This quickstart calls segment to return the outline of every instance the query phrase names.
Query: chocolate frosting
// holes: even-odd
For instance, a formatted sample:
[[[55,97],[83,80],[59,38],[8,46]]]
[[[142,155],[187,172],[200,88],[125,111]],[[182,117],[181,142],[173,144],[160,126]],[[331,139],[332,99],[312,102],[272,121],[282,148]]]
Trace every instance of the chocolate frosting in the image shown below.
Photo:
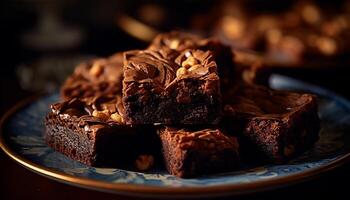
[[[174,81],[176,71],[179,66],[163,57],[163,55],[158,51],[149,51],[151,50],[137,51],[133,51],[125,52],[124,57],[124,82],[131,82],[135,81],[140,83],[151,82],[161,85],[165,86],[169,84],[173,79]]]
[[[63,99],[67,100],[78,97],[80,98],[89,97],[101,94],[121,94],[121,83],[123,76],[123,53],[117,53],[105,59],[95,59],[89,62],[83,63],[77,66],[73,74],[69,77],[63,85],[61,89],[61,95]]]
[[[308,94],[302,94],[290,92],[282,91],[278,91],[272,90],[262,86],[250,85],[240,83],[235,85],[235,86],[226,97],[224,100],[225,104],[225,113],[239,113],[244,114],[249,116],[260,117],[265,117],[282,118],[290,115],[298,111],[302,107],[308,104],[311,104],[316,101],[316,97],[312,95]]]
[[[142,51],[140,50],[138,51],[129,51],[124,54],[124,83],[136,82],[141,83],[151,83],[158,86],[162,88],[166,88],[174,83],[179,80],[191,78],[209,79],[218,80],[216,64],[212,57],[212,54],[208,51],[205,52],[200,50],[186,50],[176,58],[174,62],[165,58],[160,51],[156,51],[146,50]],[[197,65],[195,69],[191,71],[192,68],[186,69],[186,73],[181,75],[182,76],[177,75],[177,71],[182,67],[182,63],[190,56],[193,57],[198,61]]]
[[[193,49],[198,47],[198,43],[203,39],[197,35],[192,34],[183,32],[173,31],[168,33],[160,34],[156,37],[148,48],[148,49],[153,50],[164,49],[162,48],[166,47],[173,50],[181,52],[185,50],[186,49]]]
[[[111,113],[116,113],[122,115],[120,112],[121,108],[117,107],[121,105],[121,100],[120,96],[95,96],[97,97],[79,98],[74,98],[70,100],[58,103],[52,104],[51,107],[52,113],[58,115],[62,118],[76,118],[79,122],[80,125],[85,124],[83,125],[90,124],[100,124],[107,125],[120,124],[124,123],[114,121],[109,118],[107,119],[103,119],[93,116],[93,111],[100,111],[107,110]]]
[[[148,48],[150,50],[161,50],[167,52],[172,52],[177,51],[175,52],[181,53],[188,49],[197,49],[205,51],[211,51],[215,58],[215,60],[221,64],[233,65],[232,59],[234,55],[233,54],[230,47],[224,44],[217,38],[213,37],[207,38],[203,38],[197,35],[192,34],[184,32],[172,31],[172,32],[160,34],[154,39]],[[231,67],[229,66],[222,66],[225,67]]]
[[[161,134],[167,133],[172,135],[173,138],[177,141],[177,145],[182,149],[186,149],[187,147],[191,146],[197,142],[202,141],[210,143],[218,149],[223,149],[234,146],[237,150],[239,146],[237,139],[233,137],[226,136],[221,130],[217,129],[184,129],[169,127],[165,127],[162,131],[161,129]],[[200,144],[198,147],[202,147]]]

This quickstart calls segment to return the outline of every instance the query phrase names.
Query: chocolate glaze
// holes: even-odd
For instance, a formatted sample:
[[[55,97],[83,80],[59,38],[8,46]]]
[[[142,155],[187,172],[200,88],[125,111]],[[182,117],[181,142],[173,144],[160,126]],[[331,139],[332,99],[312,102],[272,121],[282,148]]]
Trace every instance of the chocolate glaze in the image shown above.
[[[61,96],[64,100],[68,100],[74,98],[79,98],[90,97],[101,94],[102,95],[106,95],[121,94],[121,84],[123,76],[123,53],[117,53],[105,59],[95,59],[77,66],[73,74],[69,77],[67,79],[61,88]],[[92,70],[94,66],[98,69]],[[96,65],[100,65],[97,68]]]
[[[229,88],[232,83],[232,80],[236,78],[235,71],[235,65],[233,61],[234,55],[230,47],[224,44],[218,39],[213,37],[207,38],[203,38],[197,35],[192,34],[184,32],[172,31],[172,32],[160,34],[155,38],[147,49],[168,52],[172,52],[171,56],[166,57],[170,60],[173,60],[177,57],[173,56],[177,53],[180,54],[190,49],[195,49],[205,51],[211,51],[213,58],[217,65],[222,91],[225,92],[227,88]]]
[[[180,67],[172,62],[168,60],[158,51],[153,51],[147,50],[143,51],[139,51],[134,51],[124,52],[124,83],[136,81],[142,83],[148,82],[152,82],[158,85],[166,86],[172,81],[174,80],[176,75],[176,70]]]
[[[199,43],[202,39],[200,36],[188,33],[175,31],[172,31],[172,32],[160,34],[156,36],[156,37],[152,42],[148,48],[148,49],[153,50],[164,49],[164,47],[180,52],[181,52],[187,49],[197,48]]]
[[[223,122],[229,129],[242,135],[242,140],[247,139],[246,145],[242,145],[246,158],[253,157],[251,160],[259,160],[266,157],[271,161],[279,163],[284,161],[303,152],[312,146],[317,141],[320,124],[319,118],[317,112],[317,99],[314,95],[308,94],[303,94],[285,91],[275,91],[262,86],[242,84],[237,84],[224,99],[224,113],[225,117]],[[265,156],[257,156],[260,151]],[[254,150],[255,148],[259,151]]]
[[[167,59],[158,51],[145,50],[143,51],[135,51],[125,52],[124,57],[124,84],[128,84],[134,82],[141,83],[151,83],[161,88],[166,89],[175,82],[179,80],[195,78],[195,79],[218,80],[216,63],[214,61],[211,53],[208,51],[205,52],[200,50],[187,50],[180,54],[175,60],[175,63]],[[191,71],[187,71],[187,73],[180,76],[176,75],[177,70],[181,67],[181,63],[189,57],[187,56],[192,56],[199,61],[199,67],[195,70]],[[125,91],[128,88],[124,88]]]
[[[207,128],[203,129],[191,129],[168,127],[166,127],[163,131],[163,132],[167,132],[171,134],[173,134],[174,139],[177,141],[177,146],[182,149],[188,149],[189,146],[193,146],[195,140],[202,141],[200,140],[205,141],[212,143],[216,146],[214,147],[217,149],[222,149],[229,148],[233,146],[236,148],[234,148],[237,152],[239,145],[237,139],[233,137],[227,136],[223,134],[221,130],[217,129],[211,129]],[[203,146],[199,146],[196,148],[203,148]]]
[[[98,97],[80,98],[74,98],[70,100],[58,103],[52,104],[51,106],[51,110],[54,114],[58,115],[62,118],[77,118],[81,123],[86,124],[94,123],[92,124],[99,124],[108,126],[109,125],[113,125],[117,124],[122,125],[125,123],[111,120],[110,118],[106,119],[95,117],[92,114],[94,110],[98,111],[107,110],[111,113],[116,113],[122,116],[123,114],[122,112],[123,108],[120,108],[121,104],[121,100],[120,96],[96,96]]]
[[[168,172],[178,177],[187,178],[193,177],[204,174],[208,174],[231,171],[239,165],[238,143],[235,137],[226,136],[220,129],[187,129],[166,127],[159,130],[159,133],[163,149],[163,155],[165,159],[165,164]]]
[[[263,86],[251,85],[238,83],[231,89],[230,94],[226,95],[224,101],[226,105],[224,109],[233,111],[236,113],[242,113],[256,117],[271,117],[282,118],[292,114],[299,109],[305,105],[312,103],[316,101],[316,97],[312,95],[308,94],[302,94],[290,92],[281,91],[277,91],[269,89]]]

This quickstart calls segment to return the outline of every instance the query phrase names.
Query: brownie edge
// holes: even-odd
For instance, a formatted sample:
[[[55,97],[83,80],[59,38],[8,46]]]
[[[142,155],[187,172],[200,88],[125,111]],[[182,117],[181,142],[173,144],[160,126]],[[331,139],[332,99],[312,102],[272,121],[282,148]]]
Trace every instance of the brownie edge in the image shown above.
[[[231,137],[224,135],[219,129],[207,129],[195,130],[166,127],[160,129],[158,132],[161,140],[165,165],[170,174],[183,178],[187,178],[216,173],[232,171],[238,166],[238,150],[239,146],[235,137]]]

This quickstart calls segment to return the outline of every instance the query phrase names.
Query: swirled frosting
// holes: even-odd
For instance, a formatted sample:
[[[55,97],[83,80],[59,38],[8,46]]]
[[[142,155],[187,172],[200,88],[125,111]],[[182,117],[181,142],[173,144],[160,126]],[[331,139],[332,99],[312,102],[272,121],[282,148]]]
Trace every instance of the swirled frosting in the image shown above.
[[[129,51],[124,54],[124,83],[129,83],[133,82],[142,83],[149,83],[166,88],[170,85],[179,80],[191,78],[196,79],[203,79],[218,80],[217,69],[216,63],[213,59],[211,52],[198,50],[186,50],[179,55],[173,62],[165,57],[161,51],[144,50],[144,51],[138,50],[140,51]],[[189,63],[194,65],[192,66],[186,64],[187,60],[190,56],[196,63]]]
[[[73,74],[69,76],[61,88],[61,95],[63,99],[68,100],[74,98],[78,98],[91,97],[96,95],[105,94],[120,94],[121,90],[121,86],[123,71],[123,53],[117,53],[107,58],[100,58],[92,60],[88,62],[82,63],[77,66]]]

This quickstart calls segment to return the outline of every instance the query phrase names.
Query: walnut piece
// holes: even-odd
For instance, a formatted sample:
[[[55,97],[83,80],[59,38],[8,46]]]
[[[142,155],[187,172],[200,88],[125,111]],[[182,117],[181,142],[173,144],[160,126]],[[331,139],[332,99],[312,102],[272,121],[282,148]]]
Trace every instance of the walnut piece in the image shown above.
[[[115,121],[119,123],[123,123],[123,118],[121,117],[122,116],[117,113],[117,112],[112,114],[111,113],[110,118],[114,121]]]
[[[110,112],[107,110],[100,111],[94,110],[92,114],[93,116],[105,121],[109,119],[110,115]]]

